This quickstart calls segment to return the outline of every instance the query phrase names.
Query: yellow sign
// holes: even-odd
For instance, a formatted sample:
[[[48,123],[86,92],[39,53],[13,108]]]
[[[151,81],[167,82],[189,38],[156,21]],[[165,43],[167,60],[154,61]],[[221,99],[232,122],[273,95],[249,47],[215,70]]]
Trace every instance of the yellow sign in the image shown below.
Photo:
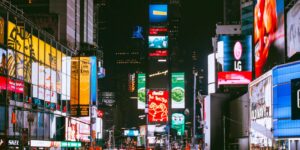
[[[90,99],[90,66],[90,58],[88,57],[80,57],[80,72],[79,76],[80,80],[80,104],[83,105],[89,105]]]
[[[79,103],[79,98],[78,100],[79,94],[79,82],[78,78],[79,74],[79,57],[73,57],[71,60],[71,90],[70,105],[78,105]]]
[[[4,44],[4,31],[5,23],[4,18],[0,17],[0,44]]]

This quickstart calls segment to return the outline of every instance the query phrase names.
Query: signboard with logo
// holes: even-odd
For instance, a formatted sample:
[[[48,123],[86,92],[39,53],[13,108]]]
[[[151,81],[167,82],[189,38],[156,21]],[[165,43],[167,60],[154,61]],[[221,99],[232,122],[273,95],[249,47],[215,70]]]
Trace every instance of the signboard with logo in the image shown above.
[[[251,149],[258,146],[262,148],[265,147],[272,146],[272,140],[273,134],[271,130],[272,130],[273,124],[272,118],[273,116],[272,111],[273,113],[272,107],[273,109],[272,98],[272,71],[269,71],[255,80],[249,84],[249,88],[250,110],[250,143],[252,148],[249,149]]]
[[[113,92],[102,92],[101,95],[102,102],[107,106],[113,106],[115,102],[115,93]]]
[[[179,113],[173,113],[172,116],[172,121],[171,128],[175,129],[176,131],[177,129],[177,135],[181,136],[182,135],[184,134],[185,124],[185,116],[183,114]]]
[[[171,85],[172,87],[171,94],[172,104],[171,102],[172,108],[185,108],[185,80],[184,73],[172,73]]]
[[[218,46],[218,52],[222,55],[218,57],[217,56],[217,61],[222,67],[222,68],[218,73],[218,85],[243,84],[247,84],[251,82],[252,78],[252,37],[250,36],[232,36],[224,35],[219,37]]]
[[[168,62],[167,57],[150,57],[148,61],[148,76],[147,80],[148,84],[147,85],[149,89],[162,88],[169,88],[169,77]]]
[[[136,74],[134,73],[131,74],[130,72],[128,75],[128,91],[130,92],[134,92],[135,90],[135,84],[136,80],[135,77],[136,79]]]
[[[167,90],[149,90],[148,93],[148,107],[149,111],[148,115],[148,119],[150,123],[153,122],[161,122],[163,123],[168,121],[168,101],[169,95]]]
[[[138,80],[137,78],[138,82],[137,89],[138,100],[137,98],[138,103],[137,106],[138,104],[138,109],[145,109],[146,93],[146,88],[145,90],[146,82],[146,78],[145,74],[138,74]]]

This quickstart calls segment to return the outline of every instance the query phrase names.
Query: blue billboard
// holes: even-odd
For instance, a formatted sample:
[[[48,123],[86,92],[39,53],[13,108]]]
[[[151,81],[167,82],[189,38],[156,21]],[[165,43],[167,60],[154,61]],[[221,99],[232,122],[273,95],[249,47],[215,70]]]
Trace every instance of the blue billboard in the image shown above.
[[[291,85],[291,80],[293,79],[300,78],[300,61],[292,63],[291,63],[278,66],[273,68],[273,102],[273,121],[274,133],[274,137],[291,137],[300,136],[300,120],[292,120],[292,107],[291,98],[292,94]]]
[[[148,39],[148,44],[149,48],[161,49],[162,48],[168,48],[168,36],[149,36]]]
[[[95,56],[91,56],[93,57],[90,57],[91,69],[91,80],[90,78],[91,82],[90,80],[91,99],[92,104],[96,105],[94,104],[96,104],[97,96],[97,60]]]
[[[168,14],[168,6],[165,4],[152,4],[150,5],[149,6],[149,19],[150,23],[162,23],[167,22]]]

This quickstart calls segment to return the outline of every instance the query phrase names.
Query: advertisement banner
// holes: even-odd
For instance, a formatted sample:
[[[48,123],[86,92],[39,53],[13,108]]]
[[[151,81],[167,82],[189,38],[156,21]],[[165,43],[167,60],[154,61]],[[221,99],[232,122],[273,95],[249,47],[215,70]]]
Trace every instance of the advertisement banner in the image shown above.
[[[96,104],[97,98],[97,60],[95,56],[91,57],[90,56],[91,66],[91,74],[89,75],[91,75],[90,79],[91,77],[90,81],[91,79],[90,83],[91,87],[90,86],[91,92],[90,90],[91,94],[91,102],[94,104]]]
[[[24,83],[21,81],[17,80],[7,79],[6,77],[0,76],[0,90],[4,90],[8,89],[6,90],[11,91],[17,93],[23,93],[24,89]]]
[[[0,44],[4,44],[4,36],[5,32],[4,34],[5,25],[5,21],[3,17],[0,17]]]
[[[150,5],[149,6],[149,19],[150,23],[162,23],[167,22],[168,16],[168,5],[164,4],[152,4]]]
[[[146,78],[145,74],[138,74],[138,82],[137,86],[139,87],[137,87],[138,95],[137,93],[138,97],[137,99],[138,103],[138,109],[145,109],[146,92],[145,85],[146,87]]]
[[[149,112],[148,117],[149,123],[155,122],[159,122],[164,123],[168,121],[168,99],[169,95],[167,90],[149,90],[148,93],[148,106]]]
[[[295,54],[299,52],[300,52],[300,35],[298,34],[300,26],[300,1],[296,1],[296,2],[292,8],[288,11],[287,16],[287,53],[288,57],[292,57]]]
[[[291,108],[292,110],[291,115],[291,119],[294,120],[299,120],[300,118],[300,78],[296,79],[292,79],[291,82]]]
[[[147,85],[149,89],[163,88],[169,88],[169,80],[170,76],[168,68],[168,62],[167,57],[150,57],[148,60],[148,76],[147,80],[148,84]]]
[[[85,142],[89,141],[88,137],[90,134],[90,128],[89,122],[85,122],[87,121],[83,119],[78,120],[67,118],[66,119],[66,126],[65,137],[66,141],[85,141]]]
[[[249,84],[249,88],[250,110],[250,149],[272,147],[273,143],[272,141],[273,137],[272,129],[273,127],[273,122],[272,118],[273,116],[272,111],[273,113],[272,94],[272,72],[270,71],[259,78],[255,80]]]
[[[185,108],[185,80],[184,73],[172,73],[171,86],[172,87],[171,92],[171,101],[172,99],[171,107],[174,108]]]
[[[90,72],[91,74],[90,58],[88,57],[74,57],[72,58],[71,67],[71,98],[70,102],[71,108],[71,115],[74,116],[88,116],[89,114],[90,94]]]
[[[180,136],[184,135],[185,123],[185,116],[183,114],[179,113],[173,113],[172,115],[172,119],[171,128],[175,129],[176,131],[177,129],[177,135]]]
[[[284,14],[284,0],[270,0],[266,1],[258,0],[254,0],[254,39],[255,61],[255,77],[257,78],[265,72],[269,70],[274,66],[279,64],[284,63],[285,55],[285,47]],[[295,20],[297,18],[292,18]]]
[[[168,36],[149,36],[148,39],[148,44],[149,48],[161,49],[162,48],[168,48]]]
[[[252,36],[233,36],[223,35],[218,37],[218,52],[216,58],[217,56],[217,66],[219,65],[223,66],[218,71],[218,85],[228,85],[235,84],[233,85],[244,84],[248,84],[251,82],[252,78]]]

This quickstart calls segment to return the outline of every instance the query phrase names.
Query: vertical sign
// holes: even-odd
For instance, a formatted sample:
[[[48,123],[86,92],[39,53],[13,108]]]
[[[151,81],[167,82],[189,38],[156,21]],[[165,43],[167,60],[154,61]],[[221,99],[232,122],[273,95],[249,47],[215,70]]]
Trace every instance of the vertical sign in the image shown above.
[[[299,120],[300,118],[300,78],[296,79],[292,79],[291,82],[291,89],[292,93],[291,98],[291,112],[292,110],[291,114],[292,120]]]
[[[145,74],[138,74],[138,86],[137,84],[138,88],[137,86],[138,96],[138,109],[145,109],[145,105],[146,93],[145,86],[146,82],[145,82],[146,80],[146,78]]]
[[[71,116],[88,116],[89,114],[90,94],[90,77],[91,71],[90,66],[91,68],[90,62],[90,58],[88,57],[74,57],[72,58],[71,67],[71,99],[70,103],[71,107]]]
[[[185,108],[185,86],[184,77],[184,73],[172,73],[172,82],[171,84],[172,88],[171,93],[172,105],[171,103],[172,108]]]
[[[5,23],[4,18],[0,17],[0,44],[4,44],[4,31]]]
[[[90,56],[91,64],[91,88],[90,87],[91,91],[91,101],[94,105],[96,104],[97,96],[97,67],[96,62],[97,64],[96,58],[97,57],[93,56],[91,58]]]
[[[168,99],[169,95],[167,90],[149,90],[148,96],[149,100],[148,104],[149,110],[148,119],[150,123],[153,122],[167,122],[168,120]]]

